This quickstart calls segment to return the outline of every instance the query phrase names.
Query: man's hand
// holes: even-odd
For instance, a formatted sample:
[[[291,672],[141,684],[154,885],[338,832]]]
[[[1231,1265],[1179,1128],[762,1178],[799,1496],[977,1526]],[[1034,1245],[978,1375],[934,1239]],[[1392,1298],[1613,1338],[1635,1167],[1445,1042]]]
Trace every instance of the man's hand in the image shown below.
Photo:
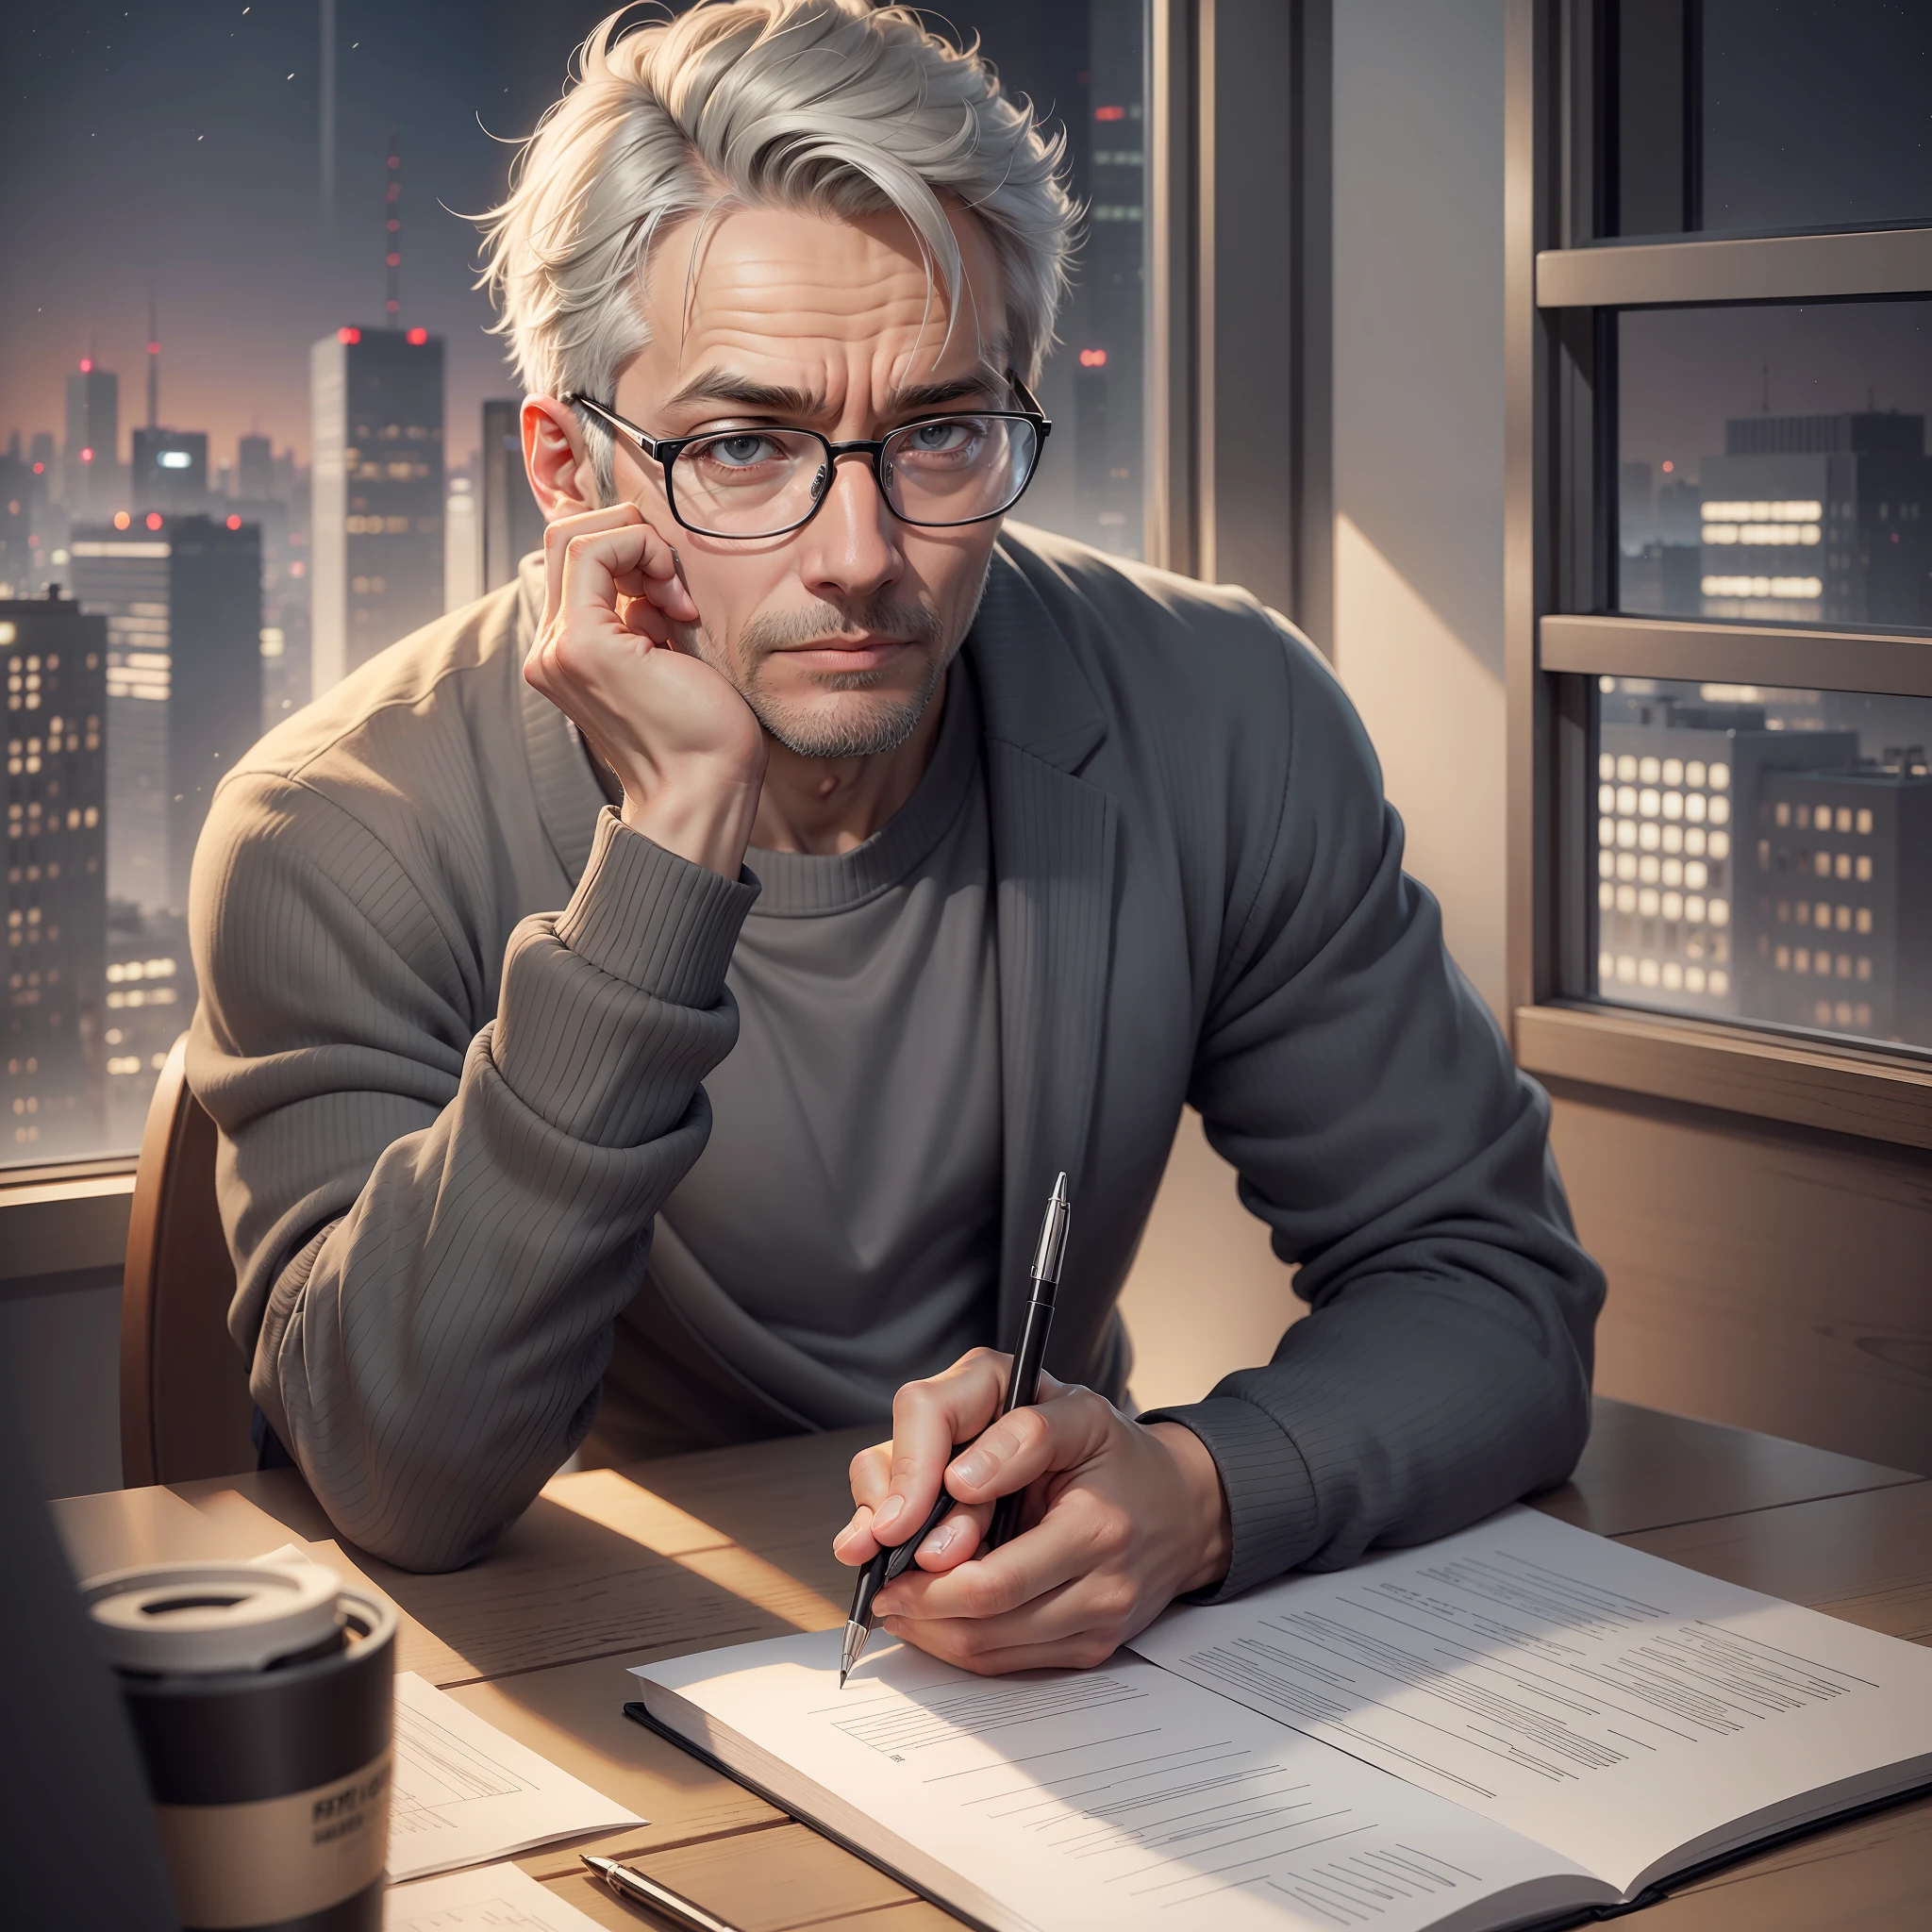
[[[524,670],[527,681],[569,716],[624,787],[624,823],[675,854],[736,880],[752,830],[764,772],[766,746],[761,727],[735,687],[709,665],[675,645],[674,626],[696,625],[700,616],[670,546],[633,505],[625,504],[559,520],[545,532],[545,602],[541,624]]]
[[[881,1591],[875,1604],[884,1629],[946,1660],[988,1675],[1047,1666],[1092,1667],[1154,1620],[1173,1598],[1224,1575],[1232,1547],[1226,1503],[1211,1456],[1193,1433],[1174,1424],[1133,1424],[1093,1391],[1042,1375],[1040,1404],[998,1420],[1011,1357],[980,1348],[935,1378],[904,1386],[895,1397],[892,1441],[862,1450],[850,1466],[857,1513],[833,1545],[841,1561],[857,1566],[917,1530],[943,1485],[960,1503],[925,1541],[912,1568]],[[1028,1488],[1021,1535],[975,1558],[996,1496]]]

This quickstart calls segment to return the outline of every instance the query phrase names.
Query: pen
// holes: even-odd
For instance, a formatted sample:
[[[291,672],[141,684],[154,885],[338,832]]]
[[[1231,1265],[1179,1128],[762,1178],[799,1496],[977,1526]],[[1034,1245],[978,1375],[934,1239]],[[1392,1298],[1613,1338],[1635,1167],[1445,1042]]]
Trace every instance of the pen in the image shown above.
[[[1032,1289],[1020,1344],[1001,1411],[1002,1416],[1037,1401],[1040,1375],[1048,1341],[1068,1230],[1070,1209],[1065,1173],[1060,1172],[1047,1204],[1031,1271]],[[921,1529],[890,1549],[882,1549],[859,1572],[842,1643],[839,1688],[842,1688],[869,1640],[874,1621],[872,1605],[880,1588],[908,1568],[921,1542],[955,1506],[955,1500],[943,1487]],[[985,1546],[991,1549],[1009,1540],[1017,1527],[1023,1491],[998,1499]]]
[[[612,1890],[628,1903],[645,1906],[688,1932],[739,1932],[736,1928],[674,1890],[611,1858],[581,1853],[582,1861],[606,1881]]]

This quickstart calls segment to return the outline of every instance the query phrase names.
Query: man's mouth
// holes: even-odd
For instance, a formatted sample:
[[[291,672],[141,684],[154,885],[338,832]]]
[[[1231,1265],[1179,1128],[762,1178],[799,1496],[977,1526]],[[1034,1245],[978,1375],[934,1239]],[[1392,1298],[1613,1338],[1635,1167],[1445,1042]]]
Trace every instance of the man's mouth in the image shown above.
[[[908,640],[867,633],[852,637],[821,638],[804,645],[781,647],[779,654],[790,658],[803,669],[849,674],[884,669],[896,661],[899,656],[912,647]]]

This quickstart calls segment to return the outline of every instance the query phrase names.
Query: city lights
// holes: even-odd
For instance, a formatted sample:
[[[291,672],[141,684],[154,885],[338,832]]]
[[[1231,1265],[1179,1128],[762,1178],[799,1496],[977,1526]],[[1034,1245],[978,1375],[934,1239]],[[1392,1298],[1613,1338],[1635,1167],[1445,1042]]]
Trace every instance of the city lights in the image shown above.
[[[1700,580],[1701,594],[1710,598],[1736,597],[1771,597],[1790,599],[1812,599],[1823,595],[1824,580],[1815,576],[1753,576],[1709,575]]]
[[[1078,359],[1082,368],[1101,368],[1106,366],[1108,359],[1108,354],[1105,348],[1087,348],[1079,351]]]

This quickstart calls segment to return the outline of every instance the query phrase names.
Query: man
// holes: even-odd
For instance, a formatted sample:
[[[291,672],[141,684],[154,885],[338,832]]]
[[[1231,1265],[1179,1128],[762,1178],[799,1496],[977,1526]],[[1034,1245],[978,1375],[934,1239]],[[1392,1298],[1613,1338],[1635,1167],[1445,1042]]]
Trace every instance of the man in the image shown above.
[[[1434,904],[1400,874],[1400,835],[1357,721],[1314,654],[1241,592],[1211,591],[1004,525],[1046,433],[1028,389],[1050,336],[1072,218],[1049,149],[979,63],[862,0],[741,0],[586,44],[580,79],[533,140],[491,232],[491,270],[526,387],[525,455],[549,530],[519,584],[403,641],[266,741],[223,788],[197,861],[194,1087],[224,1129],[223,1200],[242,1275],[232,1319],[264,1417],[346,1535],[399,1563],[441,1568],[475,1557],[575,1449],[604,1459],[891,1418],[891,1441],[856,1458],[845,1561],[910,1534],[945,1480],[963,1504],[880,1603],[888,1630],[983,1671],[1096,1661],[1173,1599],[1447,1531],[1568,1472],[1584,1438],[1597,1273],[1576,1248],[1545,1145],[1546,1108],[1443,953]],[[1238,1370],[1203,1404],[1130,1421],[1116,1303],[1185,1101],[1196,1103],[1313,1308],[1265,1367]],[[1070,1174],[1075,1219],[1043,1402],[993,1426],[1040,1209],[1058,1169]],[[1030,1526],[997,1553],[974,1554],[995,1495],[1027,1487]]]

